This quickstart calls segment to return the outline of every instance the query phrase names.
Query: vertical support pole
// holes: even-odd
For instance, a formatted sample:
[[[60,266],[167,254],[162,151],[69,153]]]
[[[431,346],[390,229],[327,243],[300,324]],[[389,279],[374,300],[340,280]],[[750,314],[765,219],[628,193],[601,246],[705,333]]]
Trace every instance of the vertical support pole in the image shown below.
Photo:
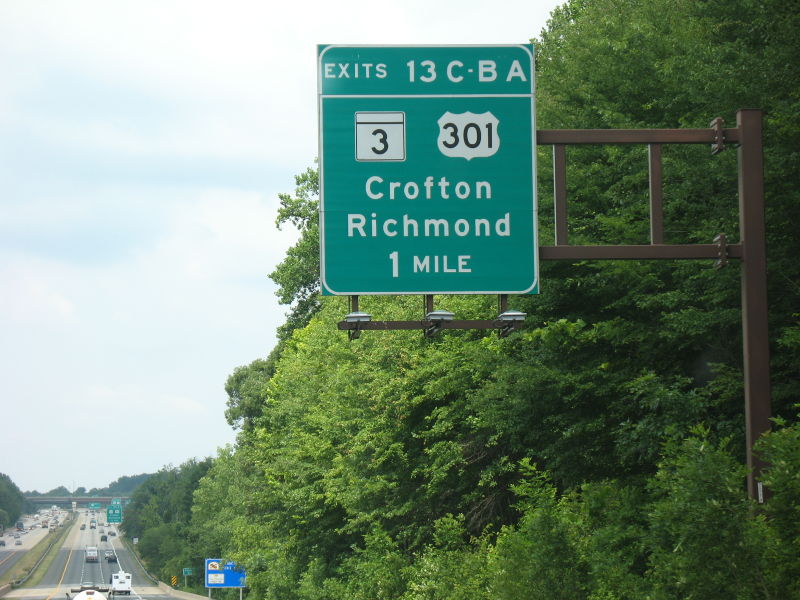
[[[661,144],[648,144],[649,170],[650,221],[650,236],[651,244],[663,244],[664,240],[663,229],[663,201],[662,178]]]
[[[357,295],[352,295],[349,297],[350,301],[350,311],[348,312],[358,312],[359,310],[359,296]]]
[[[763,182],[762,112],[756,109],[744,109],[737,112],[737,126],[739,130],[740,144],[738,151],[739,175],[738,186],[741,242],[742,246],[741,288],[742,310],[745,408],[748,476],[748,494],[759,502],[764,502],[765,491],[756,479],[766,465],[753,451],[753,446],[759,437],[770,429],[771,401],[768,324],[766,250]]]
[[[567,208],[566,185],[566,166],[565,145],[561,144],[553,144],[554,204],[555,234],[555,246],[568,245]]]
[[[505,313],[508,309],[508,294],[501,294],[498,296],[499,306],[499,314]]]
[[[425,310],[424,314],[426,315],[431,312],[433,311],[433,295],[425,295]]]

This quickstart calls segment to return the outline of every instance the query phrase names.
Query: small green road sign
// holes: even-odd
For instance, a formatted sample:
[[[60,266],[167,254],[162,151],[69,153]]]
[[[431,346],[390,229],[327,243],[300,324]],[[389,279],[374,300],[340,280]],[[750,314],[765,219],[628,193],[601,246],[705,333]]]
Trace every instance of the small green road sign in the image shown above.
[[[484,46],[331,46],[318,47],[320,143],[320,230],[322,294],[349,294],[462,293],[525,294],[538,292],[538,246],[536,222],[533,53],[530,45]]]
[[[185,576],[189,576],[193,574],[193,569],[191,568],[183,568],[183,575]]]
[[[107,508],[107,523],[122,523],[122,509],[121,505],[109,505]]]

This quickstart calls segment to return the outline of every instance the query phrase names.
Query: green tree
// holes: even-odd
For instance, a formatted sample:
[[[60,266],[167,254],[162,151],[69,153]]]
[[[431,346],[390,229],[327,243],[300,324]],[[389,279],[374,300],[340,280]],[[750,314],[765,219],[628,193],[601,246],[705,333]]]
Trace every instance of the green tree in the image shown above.
[[[796,423],[790,426],[786,420],[778,418],[776,422],[778,428],[761,439],[757,448],[768,464],[762,477],[763,482],[771,496],[765,507],[766,514],[769,518],[768,522],[777,541],[774,545],[771,559],[776,568],[780,582],[779,589],[783,590],[786,598],[800,598],[800,567],[797,560],[797,552],[800,547],[800,426]]]
[[[319,187],[318,170],[309,167],[305,172],[295,177],[296,187],[294,197],[288,194],[279,194],[281,206],[276,221],[278,228],[290,223],[300,233],[300,238],[287,252],[286,256],[269,276],[279,287],[277,294],[281,303],[291,305],[291,310],[286,323],[278,329],[279,340],[286,340],[293,330],[305,326],[319,308],[319,222],[318,217]]]
[[[4,511],[9,524],[17,519],[22,513],[25,505],[25,501],[21,492],[8,475],[0,472],[0,510]]]
[[[241,428],[247,430],[252,428],[255,418],[260,416],[264,407],[266,382],[275,374],[277,356],[277,352],[273,351],[268,359],[264,360],[259,359],[244,367],[239,367],[229,376],[224,389],[228,395],[227,407],[225,414],[228,424],[235,428]]]
[[[301,237],[271,275],[290,311],[271,356],[236,370],[228,380],[226,420],[239,432],[235,448],[221,452],[208,469],[166,469],[142,484],[126,517],[126,531],[151,532],[147,552],[164,565],[204,551],[229,553],[247,566],[252,595],[264,599],[497,597],[502,598],[791,598],[797,591],[797,457],[792,420],[798,391],[798,238],[793,226],[800,218],[796,139],[800,138],[798,11],[791,3],[706,0],[571,0],[555,11],[537,46],[537,120],[540,128],[703,127],[718,114],[732,124],[736,109],[750,105],[764,108],[770,315],[773,350],[774,408],[787,425],[764,442],[763,451],[774,463],[763,480],[776,491],[759,516],[743,490],[744,419],[742,413],[740,274],[735,264],[716,272],[708,262],[560,261],[542,264],[542,295],[512,298],[514,307],[529,314],[523,331],[502,340],[491,332],[451,332],[430,340],[414,332],[369,332],[351,342],[334,326],[346,309],[343,299],[318,296],[318,176],[313,168],[297,177],[295,195],[283,194],[277,224],[297,227]],[[573,243],[648,244],[646,147],[571,147],[568,152],[570,238]],[[735,153],[710,157],[708,147],[664,147],[665,234],[667,242],[708,243],[718,232],[734,233],[738,222]],[[420,298],[362,298],[362,308],[389,321],[420,319]],[[485,318],[495,310],[493,298],[447,296],[436,301],[464,318]],[[542,238],[551,237],[549,149],[542,148],[539,161]],[[744,579],[741,565],[748,565],[754,576]]]
[[[741,488],[745,470],[725,450],[725,443],[717,445],[709,440],[709,430],[698,427],[694,436],[668,446],[664,460],[651,484],[657,496],[651,507],[650,523],[652,544],[650,561],[656,598],[726,599],[731,598],[774,598],[785,597],[774,589],[776,581],[770,576],[767,559],[768,532],[762,520],[752,518],[752,504]]]
[[[192,533],[191,524],[193,495],[200,481],[210,468],[212,460],[208,458],[201,461],[191,459],[176,467],[166,467],[146,479],[134,492],[130,504],[126,507],[124,519],[121,527],[127,536],[139,538],[139,552],[151,569],[163,578],[168,578],[177,564],[191,560],[191,545]]]

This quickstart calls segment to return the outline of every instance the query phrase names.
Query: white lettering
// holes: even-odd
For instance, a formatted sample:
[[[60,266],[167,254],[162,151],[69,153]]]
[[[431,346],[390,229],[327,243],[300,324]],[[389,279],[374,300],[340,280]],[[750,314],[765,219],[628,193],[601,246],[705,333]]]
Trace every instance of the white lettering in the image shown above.
[[[348,214],[348,237],[353,237],[353,232],[357,229],[362,237],[366,237],[364,230],[364,226],[366,222],[366,218],[362,215],[358,214]]]
[[[346,228],[348,237],[370,237],[375,238],[381,235],[392,237],[400,236],[405,237],[450,237],[451,233],[461,238],[471,235],[475,237],[490,237],[494,235],[508,238],[511,234],[511,217],[509,212],[492,222],[485,218],[476,218],[471,220],[466,218],[428,218],[421,221],[416,219],[410,218],[408,214],[402,215],[402,223],[396,218],[379,218],[377,213],[371,212],[368,218],[365,214],[353,213],[347,214],[347,223]]]
[[[481,60],[478,62],[479,70],[479,82],[490,82],[495,80],[497,76],[496,67],[495,61],[491,60]]]
[[[471,255],[460,255],[456,257],[456,267],[450,266],[450,258],[446,255],[434,255],[431,262],[431,256],[413,256],[413,273],[428,273],[432,272],[437,273],[470,273],[472,271],[468,264],[471,259]]]
[[[463,76],[458,75],[454,75],[453,71],[454,67],[462,67],[464,66],[462,62],[457,60],[454,60],[449,63],[447,67],[447,76],[450,81],[456,83],[463,81]]]
[[[419,234],[419,228],[418,223],[416,220],[408,218],[408,215],[403,215],[403,225],[404,237],[409,237],[409,231],[410,227],[413,227],[413,237],[417,237]]]
[[[443,175],[439,181],[440,193],[442,199],[449,199],[449,195],[448,195],[446,190],[449,185],[449,182]]]
[[[368,79],[373,77],[381,79],[387,77],[387,66],[383,63],[373,64],[375,63],[324,63],[324,76],[326,79],[335,78],[366,78]],[[338,73],[335,71],[338,66]]]
[[[510,236],[510,213],[506,213],[504,217],[500,219],[498,219],[495,225],[495,230],[498,236]]]
[[[425,191],[425,198],[427,199],[431,199],[431,192],[433,185],[433,177],[431,176],[427,176],[424,183]]]
[[[512,78],[518,77],[523,81],[527,81],[525,74],[518,60],[515,59],[512,63],[507,76],[506,81],[507,82],[511,81]]]
[[[428,256],[423,257],[420,261],[420,257],[414,256],[413,259],[413,272],[430,272],[430,257]]]
[[[416,200],[422,196],[425,200],[438,199],[447,200],[451,199],[451,191],[459,199],[463,200],[468,198],[485,199],[492,199],[492,188],[489,181],[479,181],[472,183],[464,181],[452,182],[444,176],[440,177],[438,181],[432,176],[427,176],[421,184],[415,181],[392,181],[386,182],[382,177],[375,175],[365,180],[365,195],[371,199],[378,200],[387,197],[391,200],[401,199]]]
[[[425,219],[424,223],[425,225],[425,237],[431,236],[431,231],[433,231],[433,237],[440,237],[440,226],[443,232],[443,237],[449,237],[449,224],[446,219]]]
[[[380,199],[384,196],[382,192],[374,193],[372,190],[372,183],[383,183],[383,179],[378,176],[373,176],[367,179],[365,186],[367,196],[372,199]]]

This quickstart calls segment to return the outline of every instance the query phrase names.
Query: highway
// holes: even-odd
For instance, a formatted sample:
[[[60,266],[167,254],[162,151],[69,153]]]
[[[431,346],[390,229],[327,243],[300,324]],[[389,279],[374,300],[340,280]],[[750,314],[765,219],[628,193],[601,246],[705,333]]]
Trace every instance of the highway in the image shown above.
[[[29,550],[39,542],[42,538],[47,536],[49,530],[39,527],[39,520],[32,517],[27,517],[23,519],[25,527],[24,531],[20,532],[16,530],[13,524],[5,532],[0,538],[5,542],[6,546],[0,546],[0,575],[9,570]],[[14,536],[19,533],[20,546],[15,544],[16,539]]]
[[[90,530],[89,522],[90,518],[85,511],[80,511],[55,559],[49,567],[38,585],[12,590],[2,598],[24,598],[30,600],[65,600],[67,593],[74,595],[70,589],[89,582],[108,586],[112,572],[123,570],[132,574],[132,591],[130,596],[131,600],[164,600],[172,598],[164,593],[143,571],[136,560],[117,537],[108,535],[109,530],[117,531],[114,527],[104,527]],[[85,550],[87,546],[97,547],[99,554],[99,562],[86,562]],[[105,557],[105,551],[112,551],[117,558],[117,562],[108,562]],[[108,536],[108,541],[99,541],[102,534]],[[104,522],[104,516],[98,516],[97,521]],[[87,525],[84,530],[79,529],[81,524]]]

